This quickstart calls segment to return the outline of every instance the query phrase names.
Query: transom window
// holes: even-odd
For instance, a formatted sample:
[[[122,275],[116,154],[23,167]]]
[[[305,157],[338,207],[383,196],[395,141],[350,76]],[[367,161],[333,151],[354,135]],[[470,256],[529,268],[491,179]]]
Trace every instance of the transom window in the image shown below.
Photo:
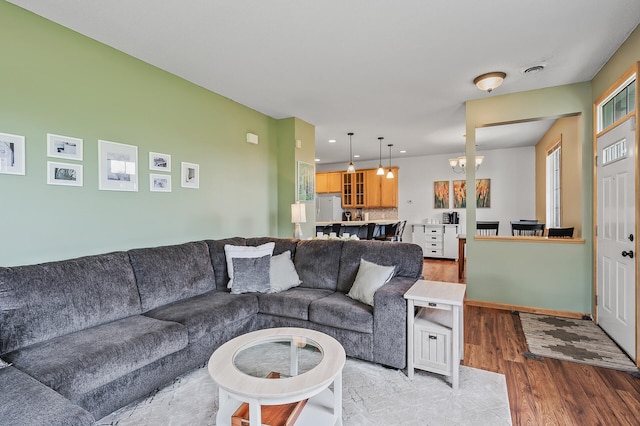
[[[599,113],[598,116],[598,131],[601,131],[609,127],[630,113],[635,110],[636,98],[636,76],[634,75],[628,79],[615,91],[600,104],[598,106]]]

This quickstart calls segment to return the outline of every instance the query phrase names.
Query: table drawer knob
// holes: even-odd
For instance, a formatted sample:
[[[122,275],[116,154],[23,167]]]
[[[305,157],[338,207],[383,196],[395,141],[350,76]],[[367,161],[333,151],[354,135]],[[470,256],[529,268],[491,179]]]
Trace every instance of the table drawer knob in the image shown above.
[[[435,307],[438,305],[436,304],[438,303],[430,302],[428,304],[429,307]]]

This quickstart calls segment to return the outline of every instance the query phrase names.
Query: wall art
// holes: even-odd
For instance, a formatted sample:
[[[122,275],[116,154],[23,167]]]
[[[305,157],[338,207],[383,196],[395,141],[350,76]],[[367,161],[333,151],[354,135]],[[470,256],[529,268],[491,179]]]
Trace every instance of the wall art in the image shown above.
[[[476,179],[476,208],[491,208],[491,179]]]
[[[109,141],[98,140],[99,162],[99,190],[126,191],[138,191],[138,155],[137,146],[123,144]]]
[[[170,172],[171,170],[171,155],[153,152],[149,152],[149,168],[150,170]]]
[[[199,189],[199,165],[194,163],[182,162],[181,165],[181,187],[188,188]]]
[[[453,180],[453,208],[455,209],[466,208],[466,180]]]
[[[315,197],[315,166],[305,162],[298,161],[297,174],[297,201],[305,202],[306,201],[314,201]]]
[[[434,187],[433,185],[434,193],[434,209],[449,209],[449,181],[434,181]]]
[[[83,139],[47,133],[47,155],[51,157],[83,161]]]
[[[83,165],[63,163],[47,161],[47,183],[51,185],[76,186],[83,186]]]
[[[4,174],[25,175],[25,136],[2,133],[0,134],[0,174]]]
[[[172,192],[171,179],[171,175],[161,174],[150,174],[150,192]]]

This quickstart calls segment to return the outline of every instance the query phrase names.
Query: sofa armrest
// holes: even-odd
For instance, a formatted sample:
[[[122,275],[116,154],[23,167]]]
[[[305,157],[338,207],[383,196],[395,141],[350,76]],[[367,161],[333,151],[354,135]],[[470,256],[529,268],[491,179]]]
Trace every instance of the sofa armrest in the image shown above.
[[[95,420],[91,413],[74,404],[55,391],[14,367],[0,368],[0,395],[2,395],[2,402],[0,406],[0,422],[6,426],[64,425],[71,426],[90,426],[94,424]]]
[[[407,304],[403,294],[416,282],[418,278],[394,277],[387,283],[377,290],[374,296],[373,355],[376,362],[399,369],[406,367],[407,331]]]

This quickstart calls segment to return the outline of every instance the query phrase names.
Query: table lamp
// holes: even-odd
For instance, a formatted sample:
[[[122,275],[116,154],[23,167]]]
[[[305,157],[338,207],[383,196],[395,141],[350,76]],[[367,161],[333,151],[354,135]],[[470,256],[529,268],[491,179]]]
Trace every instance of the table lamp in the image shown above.
[[[294,238],[301,239],[303,238],[302,230],[300,224],[306,222],[306,208],[305,204],[301,204],[299,201],[291,205],[291,222],[295,224]]]

